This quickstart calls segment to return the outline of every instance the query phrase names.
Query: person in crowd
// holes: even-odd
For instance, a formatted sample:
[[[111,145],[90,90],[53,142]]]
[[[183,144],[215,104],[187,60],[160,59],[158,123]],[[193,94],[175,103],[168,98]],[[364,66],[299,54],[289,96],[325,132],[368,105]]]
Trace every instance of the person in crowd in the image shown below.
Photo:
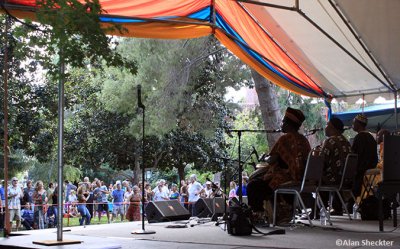
[[[248,173],[242,175],[242,196],[247,196],[247,188],[249,177],[248,178],[247,174]],[[236,193],[237,197],[239,195],[238,192],[239,186],[238,185],[236,189]]]
[[[145,186],[145,199],[149,201],[154,200],[154,192],[153,192],[150,184],[148,182]],[[137,185],[140,186],[142,185]]]
[[[12,227],[12,223],[15,219],[16,221],[16,230],[18,231],[19,228],[21,224],[21,216],[20,212],[21,208],[21,199],[22,199],[24,195],[22,190],[18,185],[18,178],[14,177],[13,176],[11,186],[9,186],[7,191],[8,195],[8,208],[9,210],[11,227]]]
[[[299,129],[305,119],[305,117],[301,110],[287,107],[281,126],[282,132],[285,134],[279,138],[272,148],[267,161],[268,165],[264,173],[252,178],[247,185],[248,202],[254,213],[254,220],[260,220],[264,219],[264,201],[269,201],[273,202],[273,194],[275,190],[279,185],[289,181],[301,181],[304,171],[308,155],[311,150],[310,144],[304,135],[299,133]],[[281,205],[285,202],[281,202],[277,204],[280,210],[278,223],[284,222],[291,217],[291,209]],[[292,200],[285,199],[287,203],[292,203]]]
[[[158,201],[169,200],[169,194],[165,187],[164,186],[165,182],[164,180],[160,180],[157,185],[153,190],[154,195],[153,199],[154,201]]]
[[[352,146],[352,151],[359,156],[358,157],[357,171],[353,186],[353,193],[355,197],[360,196],[361,192],[362,181],[365,173],[367,170],[376,167],[378,160],[377,148],[377,144],[374,138],[366,129],[368,121],[367,117],[362,114],[358,114],[353,120],[352,128],[357,134],[354,138]],[[354,204],[354,200],[351,198],[348,203],[348,207],[350,211]]]
[[[195,204],[200,198],[200,196],[204,190],[202,186],[198,181],[197,183],[197,176],[194,174],[193,173],[190,177],[190,183],[188,186],[188,193],[189,211],[190,211],[192,216],[196,216]]]
[[[65,190],[66,188],[65,197],[66,195],[65,201],[67,202],[71,201],[69,199],[69,197],[71,190],[75,190],[78,188],[73,184],[71,183],[67,180],[65,180]]]
[[[21,218],[22,224],[26,230],[32,230],[34,226],[34,213],[31,209],[31,205],[28,201],[24,206],[24,207],[21,211]]]
[[[5,182],[2,179],[0,187],[0,230],[1,232],[4,228],[4,219],[5,203],[5,195],[3,183]]]
[[[108,206],[107,194],[109,194],[109,192],[106,186],[102,184],[100,180],[99,179],[96,183],[96,188],[94,191],[94,197],[96,201],[97,207],[98,216],[98,220],[100,223],[102,211],[103,212],[104,210],[106,213],[108,223],[110,223],[110,218]]]
[[[51,181],[48,186],[47,195],[48,202],[47,203],[48,206],[47,211],[47,217],[55,216],[54,217],[54,225],[56,225],[57,219],[57,205],[54,204],[54,200],[53,196],[55,193],[55,187],[53,183]]]
[[[75,190],[71,190],[69,195],[68,198],[68,202],[66,202],[67,212],[74,217],[76,216],[77,212],[73,212],[76,211],[77,211],[77,205],[78,201],[77,196]]]
[[[77,207],[79,214],[80,212],[81,217],[79,221],[80,225],[89,225],[91,220],[91,217],[89,211],[86,206],[86,203],[89,198],[90,195],[87,189],[86,188],[86,184],[82,184],[77,190],[77,195],[78,203]]]
[[[43,182],[39,180],[39,181],[36,182],[35,186],[35,190],[33,195],[34,207],[34,220],[35,226],[39,229],[44,229],[45,213],[45,206],[47,203],[48,199],[46,190],[44,188]]]
[[[187,209],[188,209],[188,197],[187,186],[189,185],[187,185],[185,180],[181,180],[181,184],[180,193],[181,198],[180,200],[182,205]]]
[[[212,193],[213,193],[213,191],[211,185],[211,181],[207,181],[205,185],[204,191],[202,192],[201,197],[202,198],[210,198]]]
[[[230,186],[229,199],[235,198],[237,195],[236,196],[236,191],[237,187],[235,182],[233,181],[231,181],[230,184]]]
[[[84,184],[86,185],[86,189],[89,190],[91,184],[89,179],[90,178],[86,176],[86,178],[85,176],[83,182],[81,182],[77,185],[81,186],[79,185]]]
[[[118,215],[119,214],[121,218],[121,222],[123,221],[124,217],[124,192],[122,189],[122,185],[120,181],[117,181],[116,183],[116,187],[113,191],[112,193],[113,203],[113,209],[112,222],[114,221],[114,217],[115,219]]]
[[[129,182],[125,180],[123,181],[122,182],[122,189],[124,192],[125,194],[127,192],[127,188],[130,187],[128,183]]]
[[[332,118],[328,121],[324,130],[327,137],[322,144],[321,148],[317,148],[317,150],[320,150],[320,154],[324,157],[324,166],[322,180],[322,185],[336,185],[340,184],[342,173],[343,168],[345,164],[346,158],[349,153],[351,153],[351,146],[348,140],[343,136],[344,128],[344,124],[340,119],[336,118]],[[337,196],[335,196],[332,205],[334,211],[331,212],[332,215],[342,215],[343,212],[341,204]],[[321,192],[321,197],[325,204],[328,204],[329,193],[325,192]]]
[[[133,193],[133,192],[132,188],[128,185],[126,188],[126,190],[124,194],[124,208],[125,214],[124,214],[126,217],[127,213],[129,206],[130,199]]]
[[[140,192],[140,188],[139,187],[135,185],[133,188],[133,192],[130,196],[129,202],[129,206],[126,217],[130,221],[140,221],[141,219],[141,205],[140,207],[142,196]]]
[[[91,219],[94,217],[94,191],[95,185],[92,185],[92,183],[88,182],[89,183],[85,185],[89,187],[87,187],[87,191],[89,192],[89,197],[87,201],[86,206],[89,212]]]
[[[172,184],[171,187],[169,198],[171,200],[179,200],[180,195],[179,194],[178,189],[176,184]]]
[[[29,206],[33,209],[31,210],[34,211],[33,192],[34,194],[35,189],[31,180],[28,180],[26,183],[26,187],[24,189],[24,196],[22,200],[22,204],[26,204],[24,203],[28,202],[32,205]]]

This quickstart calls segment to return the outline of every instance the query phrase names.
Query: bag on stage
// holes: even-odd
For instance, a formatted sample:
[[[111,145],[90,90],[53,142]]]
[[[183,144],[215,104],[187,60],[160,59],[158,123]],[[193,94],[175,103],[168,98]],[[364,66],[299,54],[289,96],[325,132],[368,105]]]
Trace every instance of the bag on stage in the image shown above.
[[[234,204],[229,207],[229,217],[227,221],[227,226],[228,234],[235,235],[243,236],[252,234],[253,227],[252,223],[250,219],[251,213],[252,213],[250,208],[245,204],[239,205],[235,203],[235,204],[231,203]]]

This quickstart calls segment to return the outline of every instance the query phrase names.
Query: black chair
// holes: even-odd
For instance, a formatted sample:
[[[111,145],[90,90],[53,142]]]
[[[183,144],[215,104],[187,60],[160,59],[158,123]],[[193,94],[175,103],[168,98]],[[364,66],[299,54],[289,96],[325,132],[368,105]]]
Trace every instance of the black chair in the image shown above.
[[[329,203],[330,209],[332,209],[333,193],[336,193],[340,200],[343,208],[344,208],[346,213],[347,213],[350,220],[352,219],[345,203],[340,192],[350,192],[352,197],[355,202],[356,199],[352,192],[352,184],[356,175],[357,171],[358,155],[351,153],[347,155],[345,163],[342,172],[341,182],[337,185],[322,185],[318,188],[317,192],[329,192]]]
[[[382,178],[382,182],[378,186],[377,191],[377,195],[379,202],[378,216],[379,220],[379,230],[383,232],[383,198],[390,198],[395,196],[400,193],[400,158],[398,154],[400,146],[400,136],[396,135],[385,135],[384,140],[384,156]],[[396,198],[393,198],[392,208],[393,212],[393,226],[397,228],[397,210],[398,204]]]
[[[278,194],[290,194],[295,196],[294,203],[294,209],[299,204],[301,209],[305,210],[305,213],[311,226],[314,226],[307,211],[307,209],[301,196],[302,193],[309,193],[316,192],[318,196],[317,188],[319,187],[323,169],[323,157],[318,155],[313,155],[309,153],[302,182],[300,183],[293,183],[291,182],[283,184],[276,189],[274,195],[273,220],[273,225],[276,226],[277,197]],[[320,203],[327,214],[328,221],[330,222],[330,218],[328,213],[326,211],[325,207],[321,201]],[[293,212],[293,222],[295,218],[295,212]],[[319,201],[322,199],[318,197],[315,201]],[[315,210],[316,205],[315,203],[314,208]]]

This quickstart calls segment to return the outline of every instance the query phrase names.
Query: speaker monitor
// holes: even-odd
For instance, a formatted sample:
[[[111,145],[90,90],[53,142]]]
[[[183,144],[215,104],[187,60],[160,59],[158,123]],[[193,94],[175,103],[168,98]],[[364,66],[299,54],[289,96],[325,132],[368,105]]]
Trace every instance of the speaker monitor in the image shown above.
[[[197,216],[197,217],[201,218],[210,217],[214,215],[222,215],[224,212],[225,207],[224,204],[224,198],[218,197],[214,198],[202,198],[198,200],[195,204],[195,208]]]
[[[182,206],[178,200],[167,200],[165,201],[156,201],[148,203],[145,209],[146,216],[149,223],[162,222],[172,221],[179,220],[184,220],[189,219],[191,215],[187,209]]]

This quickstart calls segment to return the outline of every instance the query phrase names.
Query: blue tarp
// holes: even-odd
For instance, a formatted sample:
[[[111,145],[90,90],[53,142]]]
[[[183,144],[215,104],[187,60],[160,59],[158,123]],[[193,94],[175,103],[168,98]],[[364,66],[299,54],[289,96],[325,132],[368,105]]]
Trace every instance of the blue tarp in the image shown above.
[[[368,122],[367,129],[371,131],[376,132],[379,126],[383,128],[388,129],[394,131],[396,127],[395,110],[393,102],[388,104],[382,104],[365,107],[364,110],[360,109],[337,113],[333,113],[333,117],[336,117],[342,120],[345,126],[352,126],[352,121],[357,114],[364,113],[368,118]],[[397,111],[400,116],[400,109],[398,105]]]

